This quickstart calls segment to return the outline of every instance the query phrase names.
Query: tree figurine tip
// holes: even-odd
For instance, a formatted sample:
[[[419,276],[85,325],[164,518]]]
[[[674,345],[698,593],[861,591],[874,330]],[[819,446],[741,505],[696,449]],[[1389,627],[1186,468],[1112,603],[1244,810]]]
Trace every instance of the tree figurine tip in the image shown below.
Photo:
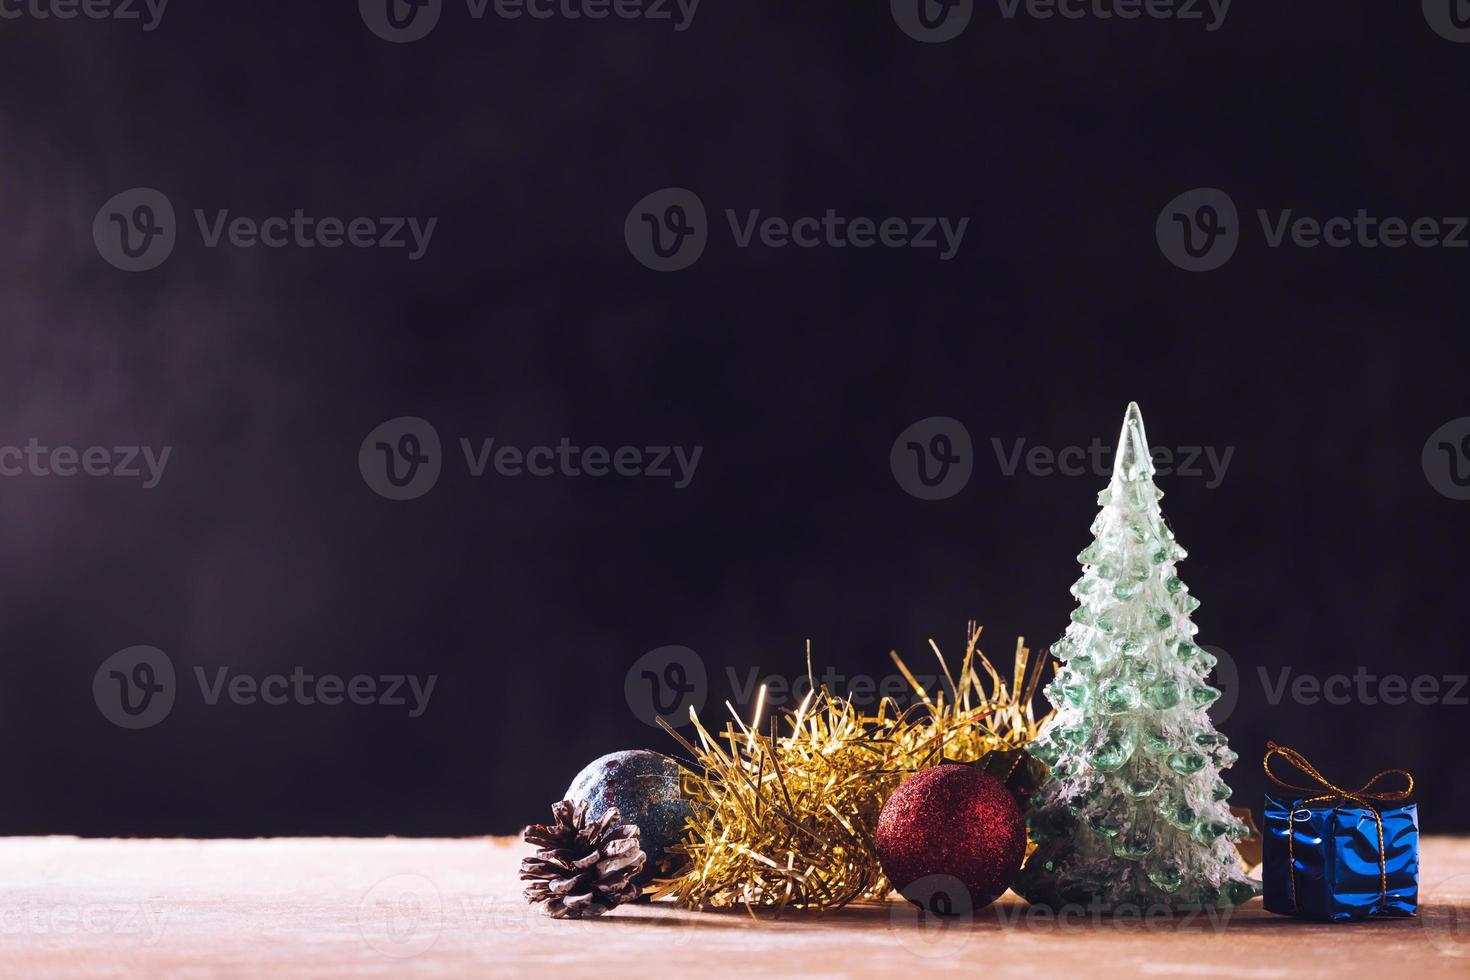
[[[1128,482],[1132,482],[1151,478],[1154,471],[1142,416],[1137,402],[1130,402],[1128,406],[1120,433],[1115,457],[1114,478]]]

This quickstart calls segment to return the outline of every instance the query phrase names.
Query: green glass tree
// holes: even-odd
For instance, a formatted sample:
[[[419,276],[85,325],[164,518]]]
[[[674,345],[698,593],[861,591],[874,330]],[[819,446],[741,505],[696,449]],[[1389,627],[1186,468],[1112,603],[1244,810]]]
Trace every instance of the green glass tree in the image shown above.
[[[1078,557],[1085,570],[1071,590],[1079,603],[1066,634],[1050,651],[1063,662],[1045,693],[1059,711],[1029,749],[1052,768],[1051,779],[1034,800],[1028,819],[1035,848],[1013,888],[1030,902],[1055,908],[1073,904],[1116,911],[1120,908],[1234,906],[1259,893],[1257,885],[1243,874],[1234,844],[1249,831],[1228,809],[1229,790],[1220,773],[1238,758],[1212,724],[1206,710],[1222,694],[1205,680],[1216,659],[1193,642],[1197,629],[1189,617],[1199,603],[1176,575],[1175,563],[1186,555],[1163,520],[1141,413],[1130,403],[1119,440],[1111,483],[1097,498],[1101,511],[1091,527],[1095,539]]]

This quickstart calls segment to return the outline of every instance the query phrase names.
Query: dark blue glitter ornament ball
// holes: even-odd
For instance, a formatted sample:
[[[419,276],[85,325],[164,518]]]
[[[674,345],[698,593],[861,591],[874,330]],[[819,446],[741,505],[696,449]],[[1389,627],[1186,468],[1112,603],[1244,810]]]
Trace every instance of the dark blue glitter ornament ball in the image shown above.
[[[608,754],[590,763],[575,777],[565,795],[566,799],[576,802],[587,801],[591,818],[598,818],[610,807],[617,807],[624,822],[635,823],[640,829],[641,847],[647,856],[645,869],[636,880],[644,886],[655,878],[676,874],[687,859],[681,854],[670,854],[669,848],[683,839],[685,820],[692,812],[690,802],[681,796],[678,764],[667,756],[647,750],[630,750]]]

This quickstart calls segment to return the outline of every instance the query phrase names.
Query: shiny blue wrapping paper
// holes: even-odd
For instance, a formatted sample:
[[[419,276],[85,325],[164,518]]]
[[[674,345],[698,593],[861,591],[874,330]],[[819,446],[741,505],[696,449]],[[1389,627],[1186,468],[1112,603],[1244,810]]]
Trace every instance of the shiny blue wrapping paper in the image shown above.
[[[1383,867],[1387,882],[1386,895],[1382,892],[1378,831],[1370,808],[1343,798],[1303,804],[1304,797],[1277,798],[1266,795],[1263,831],[1263,879],[1265,908],[1270,912],[1333,921],[1344,921],[1376,917],[1410,917],[1417,914],[1418,833],[1417,804],[1384,805],[1379,811],[1383,827]],[[1291,858],[1295,860],[1294,899]]]

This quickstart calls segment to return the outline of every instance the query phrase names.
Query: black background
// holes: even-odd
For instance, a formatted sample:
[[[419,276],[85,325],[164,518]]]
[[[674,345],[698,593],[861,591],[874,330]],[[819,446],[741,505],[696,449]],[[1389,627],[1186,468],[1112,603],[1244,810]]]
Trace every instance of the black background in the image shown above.
[[[986,2],[958,40],[930,46],[904,36],[883,3],[704,0],[689,31],[665,23],[472,20],[453,0],[428,39],[394,46],[368,32],[353,4],[172,2],[157,32],[120,22],[0,20],[0,443],[173,445],[163,483],[25,476],[0,480],[2,832],[105,835],[462,834],[510,831],[544,814],[582,764],[614,748],[674,746],[631,714],[622,691],[628,665],[655,646],[697,649],[714,677],[706,712],[721,715],[727,667],[799,674],[808,637],[819,665],[881,676],[892,648],[918,661],[930,636],[957,654],[968,618],[986,624],[986,650],[1006,661],[1015,634],[1043,650],[1063,631],[1101,477],[1002,475],[990,440],[1059,447],[1114,440],[1127,401],[1141,403],[1154,445],[1236,447],[1224,483],[1160,476],[1203,643],[1227,649],[1240,669],[1239,706],[1222,727],[1242,759],[1226,779],[1258,809],[1265,739],[1292,744],[1345,784],[1392,765],[1416,772],[1426,831],[1470,830],[1463,760],[1470,706],[1271,705],[1256,672],[1463,674],[1469,505],[1436,493],[1419,464],[1429,433],[1465,414],[1467,250],[1267,247],[1254,211],[1416,217],[1470,214],[1464,119],[1470,49],[1434,35],[1416,5],[1236,2],[1218,32],[1197,21],[1005,20]],[[705,446],[692,486],[628,479],[470,479],[455,456],[429,496],[395,503],[370,492],[355,463],[364,435],[399,414],[429,418],[445,441]],[[204,248],[191,209],[264,217],[300,208],[314,215],[437,215],[440,225],[422,262],[395,251]],[[969,216],[970,228],[953,262],[921,250],[737,249],[723,209],[780,215]],[[194,665],[254,672],[438,674],[424,717],[385,707],[204,705],[188,676]],[[161,269],[132,275],[104,263],[91,241],[92,216],[111,195],[138,185],[162,189],[180,212],[180,245]],[[167,650],[184,679],[176,708],[158,727],[129,733],[106,722],[91,698],[92,675],[109,654],[137,643]],[[634,201],[667,185],[695,189],[711,211],[711,246],[692,269],[659,275],[633,261],[622,223]],[[1171,266],[1154,240],[1155,217],[1176,194],[1201,185],[1224,188],[1241,208],[1244,240],[1227,266],[1197,275]],[[928,503],[905,494],[889,470],[888,449],[905,426],[934,414],[960,419],[975,439],[974,477],[957,497]]]

